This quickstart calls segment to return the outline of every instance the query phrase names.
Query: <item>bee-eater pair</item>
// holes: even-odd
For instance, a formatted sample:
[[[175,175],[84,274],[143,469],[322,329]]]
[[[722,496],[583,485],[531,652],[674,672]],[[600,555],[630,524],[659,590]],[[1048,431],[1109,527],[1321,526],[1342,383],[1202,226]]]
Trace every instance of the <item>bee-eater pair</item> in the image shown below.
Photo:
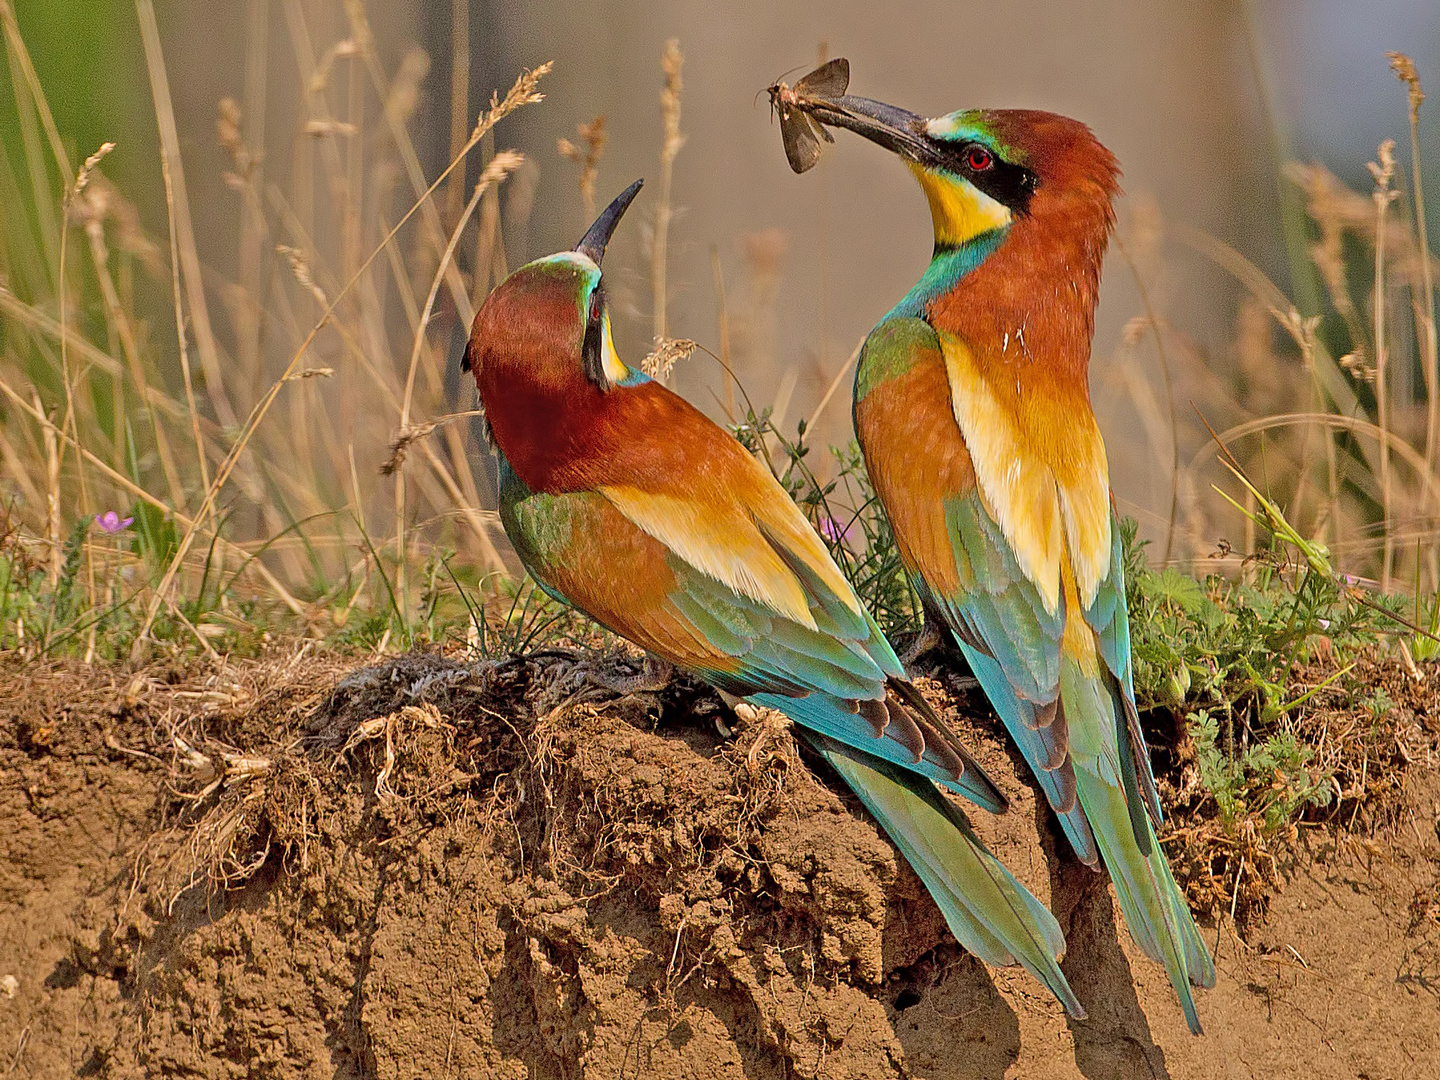
[[[900,155],[921,182],[934,216],[935,254],[921,280],[869,335],[857,368],[854,421],[870,474],[927,613],[944,620],[1038,780],[1078,856],[1093,867],[1104,860],[1134,940],[1164,964],[1193,1031],[1200,1029],[1189,985],[1213,985],[1214,968],[1152,830],[1161,813],[1134,704],[1122,565],[1103,445],[1088,401],[1087,372],[1100,267],[1113,219],[1116,162],[1084,125],[1052,114],[1011,110],[958,112],[934,121],[845,93],[849,66],[834,60],[786,97],[786,150],[798,172],[814,163],[821,125],[848,127]],[[607,241],[641,185],[636,181],[603,212],[576,248],[523,266],[492,292],[476,316],[468,351],[500,467],[500,518],[524,565],[546,591],[621,635],[731,695],[783,712],[853,789],[921,877],[959,942],[990,965],[1023,964],[1078,1018],[1085,1014],[1059,966],[1065,943],[1055,919],[982,844],[945,790],[1002,813],[1006,800],[919,693],[815,531],[765,466],[683,399],[620,361],[612,340],[601,263]]]

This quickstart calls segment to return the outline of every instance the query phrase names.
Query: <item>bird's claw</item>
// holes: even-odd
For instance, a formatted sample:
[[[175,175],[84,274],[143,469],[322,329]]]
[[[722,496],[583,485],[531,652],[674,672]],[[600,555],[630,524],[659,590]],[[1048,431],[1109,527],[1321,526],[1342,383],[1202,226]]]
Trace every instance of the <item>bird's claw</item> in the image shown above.
[[[911,668],[915,661],[927,652],[943,643],[943,634],[926,614],[923,620],[919,634],[899,659],[908,676],[912,677]]]

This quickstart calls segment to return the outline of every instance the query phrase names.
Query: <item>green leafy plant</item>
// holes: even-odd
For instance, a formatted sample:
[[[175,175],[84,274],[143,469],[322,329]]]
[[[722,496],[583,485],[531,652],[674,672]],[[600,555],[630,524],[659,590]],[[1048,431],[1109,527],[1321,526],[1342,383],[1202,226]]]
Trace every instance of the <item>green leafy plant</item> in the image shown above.
[[[1201,583],[1171,568],[1158,572],[1149,568],[1132,519],[1122,522],[1137,702],[1142,709],[1202,704],[1233,716],[1244,713],[1265,724],[1301,703],[1285,691],[1292,667],[1312,662],[1322,652],[1341,666],[1397,629],[1398,601],[1360,597],[1341,578],[1287,558],[1278,544],[1250,560],[1240,581],[1211,574]]]
[[[1278,731],[1236,753],[1227,752],[1221,744],[1221,726],[1209,710],[1203,709],[1187,714],[1188,729],[1195,742],[1201,781],[1217,804],[1222,821],[1229,826],[1250,815],[1257,815],[1268,832],[1279,829],[1308,807],[1325,807],[1332,802],[1332,790],[1326,778],[1310,767],[1314,751],[1300,743],[1291,731]]]

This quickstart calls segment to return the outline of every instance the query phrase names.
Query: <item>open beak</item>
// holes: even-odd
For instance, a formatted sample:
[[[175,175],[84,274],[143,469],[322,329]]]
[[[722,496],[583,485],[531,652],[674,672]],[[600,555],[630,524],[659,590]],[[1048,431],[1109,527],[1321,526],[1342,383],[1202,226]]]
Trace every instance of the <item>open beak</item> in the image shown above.
[[[643,185],[643,179],[637,179],[614,199],[597,218],[577,245],[575,250],[587,256],[598,265],[602,262],[606,248],[611,237],[628,207],[637,195]]]
[[[874,142],[907,160],[925,167],[934,167],[941,161],[926,130],[928,122],[924,117],[900,108],[862,97],[845,95],[828,101],[815,101],[807,108],[814,119],[828,126],[846,128]]]

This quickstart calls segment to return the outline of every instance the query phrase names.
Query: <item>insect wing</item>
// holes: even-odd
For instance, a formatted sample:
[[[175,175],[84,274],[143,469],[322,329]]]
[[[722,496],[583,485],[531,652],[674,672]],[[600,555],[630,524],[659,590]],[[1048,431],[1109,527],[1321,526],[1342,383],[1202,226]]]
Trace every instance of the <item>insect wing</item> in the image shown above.
[[[850,80],[850,71],[848,59],[843,57],[837,57],[816,68],[797,82],[794,89],[797,95],[824,98],[837,98],[845,94]]]
[[[787,158],[792,169],[797,174],[806,172],[815,165],[821,154],[821,137],[833,143],[833,138],[807,114],[792,104],[780,102],[778,106],[782,139]]]

